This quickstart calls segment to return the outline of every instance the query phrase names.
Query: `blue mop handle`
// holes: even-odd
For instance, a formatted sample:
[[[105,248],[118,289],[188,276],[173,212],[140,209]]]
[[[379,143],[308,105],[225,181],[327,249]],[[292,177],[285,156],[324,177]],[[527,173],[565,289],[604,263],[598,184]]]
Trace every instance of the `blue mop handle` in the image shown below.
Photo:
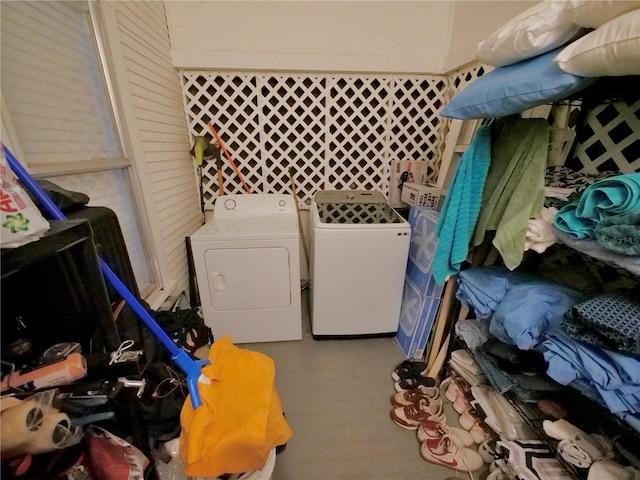
[[[197,385],[201,372],[201,367],[209,363],[205,360],[194,360],[167,335],[135,296],[129,290],[105,262],[102,258],[98,257],[99,263],[104,277],[129,305],[139,317],[148,327],[157,338],[162,342],[172,355],[172,358],[187,376],[187,385],[191,398],[192,405],[194,409],[202,404]],[[68,219],[36,181],[32,177],[3,143],[2,147],[10,167],[24,185],[39,201],[54,219],[61,220]]]

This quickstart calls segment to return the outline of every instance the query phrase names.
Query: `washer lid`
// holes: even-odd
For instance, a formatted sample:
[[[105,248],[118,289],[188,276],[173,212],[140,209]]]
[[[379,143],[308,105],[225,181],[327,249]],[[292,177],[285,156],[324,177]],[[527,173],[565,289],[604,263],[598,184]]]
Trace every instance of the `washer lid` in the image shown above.
[[[256,239],[295,238],[299,237],[298,222],[296,216],[276,214],[259,217],[227,218],[220,218],[216,219],[215,214],[213,220],[207,223],[203,226],[191,236],[191,241],[203,241],[229,239],[229,240]]]
[[[407,223],[392,207],[385,203],[355,204],[325,203],[317,205],[317,210],[320,222],[324,224],[374,225],[387,224],[402,224]]]
[[[357,204],[380,203],[386,203],[386,199],[380,192],[374,191],[352,190],[324,190],[322,191],[318,191],[314,196],[313,201],[318,204],[324,203]]]

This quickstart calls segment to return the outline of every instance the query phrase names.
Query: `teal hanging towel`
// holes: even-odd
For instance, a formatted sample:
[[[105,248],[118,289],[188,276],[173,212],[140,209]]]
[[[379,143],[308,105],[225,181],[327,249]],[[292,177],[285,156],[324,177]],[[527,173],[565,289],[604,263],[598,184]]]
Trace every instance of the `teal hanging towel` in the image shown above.
[[[491,133],[489,125],[482,125],[476,132],[471,143],[462,156],[445,200],[436,228],[436,233],[438,241],[432,265],[432,272],[437,283],[441,286],[449,276],[457,274],[460,270],[462,264],[466,259],[480,209],[483,193],[483,189],[491,159]]]

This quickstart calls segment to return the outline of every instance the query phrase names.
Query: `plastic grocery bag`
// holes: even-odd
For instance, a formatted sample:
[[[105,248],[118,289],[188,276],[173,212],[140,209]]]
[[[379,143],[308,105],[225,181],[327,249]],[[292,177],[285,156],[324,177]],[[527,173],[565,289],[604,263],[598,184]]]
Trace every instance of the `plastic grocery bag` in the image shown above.
[[[0,188],[0,248],[15,248],[39,239],[51,227],[19,182],[16,176],[9,166],[5,157],[4,149],[2,150],[0,168],[1,181]]]
[[[85,437],[88,447],[89,470],[93,479],[98,480],[143,480],[145,477],[144,473],[150,461],[138,448],[117,436],[95,425],[90,425],[85,432]]]

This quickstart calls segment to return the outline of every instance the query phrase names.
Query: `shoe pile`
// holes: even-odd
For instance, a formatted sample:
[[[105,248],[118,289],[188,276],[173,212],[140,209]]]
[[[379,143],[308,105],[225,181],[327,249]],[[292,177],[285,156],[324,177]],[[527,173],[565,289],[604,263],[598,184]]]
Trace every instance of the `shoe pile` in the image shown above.
[[[391,418],[398,425],[406,429],[415,430],[420,446],[419,451],[421,458],[428,462],[445,466],[457,471],[472,472],[480,470],[489,460],[493,460],[488,444],[491,438],[457,384],[448,377],[440,386],[436,386],[435,379],[425,376],[427,366],[423,361],[405,360],[397,366],[392,375],[397,393],[391,396],[392,409]],[[447,425],[447,420],[443,407],[443,396],[452,403],[453,408],[460,416],[459,424],[461,428]],[[476,444],[483,444],[482,457],[478,450]]]
[[[397,366],[392,375],[396,392],[390,399],[394,407],[391,412],[391,417],[395,423],[405,428],[413,430],[417,429],[420,424],[427,421],[445,421],[439,389],[435,385],[435,380],[424,375],[427,369],[426,363],[418,361],[406,360]]]

